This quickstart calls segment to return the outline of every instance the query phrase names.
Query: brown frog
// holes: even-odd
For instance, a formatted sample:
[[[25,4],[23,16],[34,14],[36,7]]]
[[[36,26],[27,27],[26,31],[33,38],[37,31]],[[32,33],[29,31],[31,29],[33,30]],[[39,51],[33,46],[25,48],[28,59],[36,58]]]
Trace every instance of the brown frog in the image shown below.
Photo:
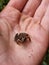
[[[18,33],[20,34],[17,33],[15,37],[15,41],[18,43],[24,43],[28,41],[31,41],[30,36],[26,33]]]

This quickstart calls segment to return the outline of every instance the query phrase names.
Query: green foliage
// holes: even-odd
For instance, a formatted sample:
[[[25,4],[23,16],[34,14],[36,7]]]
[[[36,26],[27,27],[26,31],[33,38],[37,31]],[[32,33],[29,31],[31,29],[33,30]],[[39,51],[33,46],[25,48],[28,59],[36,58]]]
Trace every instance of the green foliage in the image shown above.
[[[0,0],[0,11],[2,11],[2,9],[6,6],[9,1],[10,0]],[[42,65],[49,65],[49,50],[48,50],[44,59]]]
[[[49,65],[49,48],[48,50],[45,57],[43,62],[42,65]]]
[[[6,6],[9,1],[10,0],[0,0],[0,11],[2,11],[2,9]]]

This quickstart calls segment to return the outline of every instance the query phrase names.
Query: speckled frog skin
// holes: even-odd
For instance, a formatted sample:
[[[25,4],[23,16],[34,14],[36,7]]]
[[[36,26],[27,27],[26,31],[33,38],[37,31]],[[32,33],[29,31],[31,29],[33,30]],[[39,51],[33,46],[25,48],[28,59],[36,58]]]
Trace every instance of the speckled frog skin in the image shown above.
[[[27,33],[22,33],[18,34],[18,32],[15,37],[15,41],[18,43],[20,43],[18,42],[23,43],[28,41],[32,41],[31,40],[29,36]]]

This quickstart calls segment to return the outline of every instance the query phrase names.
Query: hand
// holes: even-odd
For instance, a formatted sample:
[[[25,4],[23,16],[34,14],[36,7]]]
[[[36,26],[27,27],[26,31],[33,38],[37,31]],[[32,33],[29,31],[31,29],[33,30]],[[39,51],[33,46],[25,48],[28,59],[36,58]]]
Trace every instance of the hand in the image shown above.
[[[48,47],[48,32],[49,28],[48,30],[49,18],[49,0],[41,0],[43,1],[39,0],[29,0],[27,3],[27,0],[10,0],[10,1],[6,7],[0,14],[0,65],[39,65],[39,64],[42,60],[45,54]],[[20,45],[19,45],[14,41],[16,33],[20,33],[21,32],[25,32],[29,34],[31,39],[31,42]]]

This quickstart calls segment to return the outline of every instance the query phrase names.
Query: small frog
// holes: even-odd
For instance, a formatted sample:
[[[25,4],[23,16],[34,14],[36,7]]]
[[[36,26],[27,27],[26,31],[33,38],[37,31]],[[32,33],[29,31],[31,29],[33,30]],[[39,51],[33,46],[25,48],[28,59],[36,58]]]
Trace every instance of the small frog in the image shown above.
[[[15,37],[15,41],[18,43],[23,43],[28,41],[32,41],[31,40],[28,34],[26,33],[22,33],[18,34],[18,32]]]

